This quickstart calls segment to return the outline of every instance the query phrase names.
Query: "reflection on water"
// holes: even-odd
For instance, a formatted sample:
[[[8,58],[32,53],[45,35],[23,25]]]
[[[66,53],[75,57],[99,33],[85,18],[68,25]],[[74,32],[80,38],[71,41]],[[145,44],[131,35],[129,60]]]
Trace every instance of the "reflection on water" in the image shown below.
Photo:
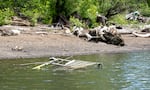
[[[138,52],[137,53],[133,53],[111,54],[89,55],[79,56],[75,56],[72,58],[82,60],[99,62],[103,64],[103,69],[99,69],[95,66],[87,67],[89,68],[78,70],[72,71],[66,70],[68,71],[60,70],[59,71],[58,67],[47,66],[45,67],[41,70],[32,70],[31,68],[35,66],[36,65],[30,65],[24,66],[19,64],[43,61],[47,61],[47,58],[37,59],[32,59],[10,60],[0,60],[0,90],[150,90],[150,52]]]

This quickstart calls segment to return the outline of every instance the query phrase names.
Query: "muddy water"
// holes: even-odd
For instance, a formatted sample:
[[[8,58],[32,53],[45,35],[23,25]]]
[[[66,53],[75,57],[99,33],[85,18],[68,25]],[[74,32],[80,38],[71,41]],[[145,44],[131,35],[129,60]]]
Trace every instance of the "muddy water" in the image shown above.
[[[150,90],[150,52],[138,52],[136,53],[131,53],[111,54],[89,55],[79,56],[75,56],[72,58],[77,59],[89,61],[94,61],[102,63],[103,65],[102,69],[97,68],[97,66],[93,66],[83,69],[73,71],[69,70],[60,70],[60,67],[48,66],[45,67],[41,69],[43,70],[32,70],[31,68],[37,65],[23,65],[21,64],[45,61],[48,61],[48,58],[32,59],[28,59],[6,60],[0,60],[0,90]]]

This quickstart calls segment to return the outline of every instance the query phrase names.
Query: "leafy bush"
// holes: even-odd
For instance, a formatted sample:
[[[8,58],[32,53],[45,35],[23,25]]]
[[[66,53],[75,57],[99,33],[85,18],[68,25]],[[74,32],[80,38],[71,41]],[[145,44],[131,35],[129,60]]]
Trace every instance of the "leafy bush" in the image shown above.
[[[85,27],[85,24],[80,21],[79,19],[72,17],[70,17],[70,20],[71,26],[75,26],[73,25],[80,27]]]
[[[112,9],[113,14],[120,10],[122,11],[121,8],[126,8],[127,11],[133,11],[137,10],[141,12],[142,15],[146,16],[150,16],[150,0],[109,0],[14,0],[0,0],[0,25],[6,24],[9,23],[9,20],[12,15],[14,15],[12,11],[16,9],[17,8],[19,13],[23,13],[26,16],[30,18],[30,20],[33,24],[33,25],[37,23],[39,19],[43,23],[49,24],[54,21],[57,20],[55,21],[59,20],[57,19],[59,15],[65,16],[68,20],[69,18],[73,12],[78,12],[81,16],[83,18],[88,18],[91,20],[92,24],[91,26],[94,26],[98,24],[95,22],[96,16],[96,12],[98,12],[102,15],[107,15],[109,11],[110,10]],[[122,24],[131,23],[137,23],[135,22],[128,22],[125,20],[123,15],[117,15],[113,17],[112,16],[111,21],[113,20],[118,23]],[[79,22],[81,23],[80,21],[76,20],[73,18],[71,19],[74,19],[70,21],[76,21],[76,24],[80,26]],[[118,4],[116,3],[119,3],[118,7],[116,7],[114,6]],[[111,8],[114,7],[115,7],[115,10]],[[13,12],[16,13],[16,11]]]
[[[23,8],[21,8],[21,14],[22,12],[25,16],[29,17],[29,20],[33,26],[34,25],[39,22],[38,21],[38,20],[43,23],[47,23],[45,24],[51,23],[51,17],[52,15],[50,14],[54,12],[54,9],[53,11],[51,10],[52,6],[50,9],[51,3],[52,0],[40,0],[42,1],[38,0],[29,0],[27,3],[26,1]]]
[[[29,21],[32,23],[30,24],[34,26],[37,22],[37,20],[39,16],[39,14],[36,10],[36,9],[32,11],[28,10],[26,10],[22,13],[26,16],[29,17]]]
[[[141,14],[144,16],[150,17],[150,7],[144,7],[146,8],[141,10]]]
[[[125,18],[125,14],[118,14],[116,15],[110,19],[110,22],[114,22],[114,23],[122,25],[127,24],[138,24],[139,22],[135,20],[126,20]]]
[[[125,15],[123,14],[120,14],[116,15],[110,19],[110,22],[112,22],[123,25],[124,24],[128,24],[128,22],[125,18]]]
[[[14,15],[13,11],[8,8],[7,8],[0,10],[0,25],[9,24],[12,16]]]

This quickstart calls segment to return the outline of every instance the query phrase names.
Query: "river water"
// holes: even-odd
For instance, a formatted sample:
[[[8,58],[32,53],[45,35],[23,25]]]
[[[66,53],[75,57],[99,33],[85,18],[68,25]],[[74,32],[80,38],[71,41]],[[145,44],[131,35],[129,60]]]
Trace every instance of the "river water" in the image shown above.
[[[74,70],[61,70],[61,68],[52,66],[46,66],[40,70],[32,70],[32,66],[33,67],[37,65],[24,65],[22,64],[29,63],[45,61],[48,61],[48,58],[28,59],[6,60],[0,60],[0,90],[150,90],[150,51],[147,51],[143,52],[130,53],[108,54],[87,55],[79,56],[75,56],[71,58],[78,59],[88,61],[95,61],[103,64],[102,69],[98,68],[96,67],[98,66],[91,66],[84,69]]]

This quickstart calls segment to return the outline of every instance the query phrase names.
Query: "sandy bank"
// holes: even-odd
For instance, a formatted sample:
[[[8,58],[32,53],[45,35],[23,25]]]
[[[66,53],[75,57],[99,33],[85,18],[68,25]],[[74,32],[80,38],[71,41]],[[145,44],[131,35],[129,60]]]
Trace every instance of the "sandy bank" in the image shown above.
[[[64,56],[73,55],[92,54],[111,53],[129,52],[146,50],[150,50],[150,38],[145,38],[135,37],[132,35],[131,34],[127,35],[122,35],[123,39],[124,38],[126,46],[121,47],[119,46],[109,45],[101,42],[97,43],[92,42],[88,42],[78,38],[79,37],[71,36],[59,35],[55,34],[41,35],[34,35],[26,34],[22,34],[18,36],[0,36],[0,42],[1,40],[0,49],[0,59],[15,58],[32,58],[56,56]],[[11,49],[17,46],[22,47],[23,47],[23,50],[21,51],[17,51]]]

